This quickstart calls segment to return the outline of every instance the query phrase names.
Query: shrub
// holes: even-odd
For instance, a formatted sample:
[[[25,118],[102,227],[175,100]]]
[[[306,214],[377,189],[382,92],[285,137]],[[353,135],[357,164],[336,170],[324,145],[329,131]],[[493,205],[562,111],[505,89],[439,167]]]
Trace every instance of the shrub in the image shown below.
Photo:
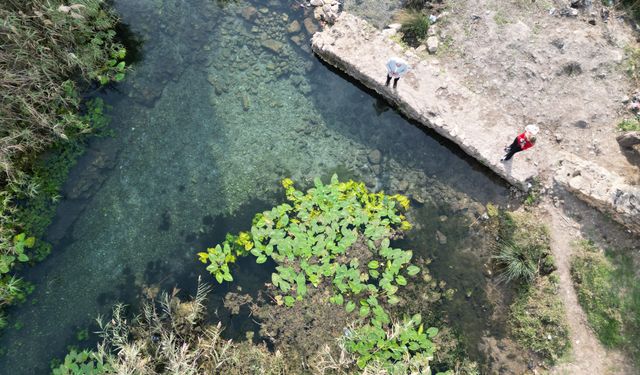
[[[399,12],[396,17],[396,21],[401,24],[400,32],[403,33],[403,41],[412,46],[418,46],[427,36],[430,25],[429,17],[420,11],[407,9]]]
[[[0,180],[21,181],[20,156],[41,150],[60,139],[66,140],[68,131],[83,132],[88,130],[88,125],[76,115],[80,99],[77,93],[77,84],[71,79],[78,76],[86,80],[97,80],[103,83],[123,79],[125,49],[114,41],[117,19],[114,13],[105,8],[103,0],[79,0],[70,8],[61,1],[26,0],[2,2],[0,14],[5,32],[1,34],[3,48],[0,52],[0,80],[4,89],[0,92],[0,122],[4,123],[0,131]]]
[[[522,283],[529,284],[539,275],[547,275],[555,269],[551,256],[549,231],[545,226],[535,222],[524,214],[506,213],[502,216],[499,238],[496,248],[497,252],[492,258],[502,270],[498,280],[509,282],[517,281]]]
[[[553,363],[568,353],[570,346],[568,329],[563,305],[558,295],[558,286],[548,277],[537,277],[535,281],[520,292],[510,309],[509,327],[513,336],[520,344]]]
[[[10,295],[24,295],[25,291],[12,293],[6,274],[11,273],[17,264],[37,260],[43,257],[49,250],[47,245],[34,239],[42,235],[49,221],[59,188],[70,166],[68,150],[79,150],[73,140],[92,131],[95,122],[79,114],[80,98],[79,92],[89,81],[96,80],[102,83],[121,80],[125,74],[125,49],[114,40],[117,17],[105,5],[105,0],[78,0],[69,5],[60,0],[0,1],[0,18],[2,22],[0,61],[0,127],[0,278],[0,307],[20,299]],[[39,161],[41,152],[52,147],[63,155],[60,163],[51,170]]]

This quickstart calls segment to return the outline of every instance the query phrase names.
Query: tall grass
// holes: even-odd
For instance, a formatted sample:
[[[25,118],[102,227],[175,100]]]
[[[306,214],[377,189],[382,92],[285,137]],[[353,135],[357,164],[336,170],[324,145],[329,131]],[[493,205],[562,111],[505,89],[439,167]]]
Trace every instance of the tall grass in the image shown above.
[[[72,142],[74,138],[91,131],[91,123],[78,113],[81,100],[79,93],[92,81],[103,83],[124,78],[124,48],[114,40],[118,17],[105,6],[105,0],[75,0],[71,6],[60,0],[0,0],[0,103],[0,264],[0,307],[16,300],[22,294],[10,282],[14,278],[8,275],[19,262],[33,261],[32,257],[18,239],[28,229],[19,213],[24,201],[40,196],[42,185],[47,182],[34,175],[34,165],[40,153],[53,145]],[[26,233],[27,239],[43,233]]]
[[[550,274],[555,268],[551,254],[549,233],[546,227],[523,214],[505,213],[501,220],[501,227],[499,233],[499,239],[496,244],[496,252],[493,259],[500,269],[498,280],[505,282],[519,282],[526,285],[532,283],[536,277]]]
[[[291,363],[281,352],[272,353],[263,345],[255,345],[250,341],[235,343],[222,337],[223,328],[220,323],[213,325],[207,323],[205,301],[209,288],[203,284],[199,284],[195,298],[190,301],[182,301],[176,296],[176,292],[162,295],[159,301],[148,300],[143,304],[142,313],[130,320],[124,305],[119,304],[114,307],[112,318],[106,322],[99,321],[102,339],[95,351],[80,355],[72,350],[61,364],[53,367],[54,374],[69,374],[75,366],[81,367],[89,365],[93,371],[98,363],[103,370],[91,372],[93,374],[128,374],[145,375],[168,374],[193,375],[200,374],[222,374],[229,375],[262,374],[268,375],[300,373],[300,363]]]

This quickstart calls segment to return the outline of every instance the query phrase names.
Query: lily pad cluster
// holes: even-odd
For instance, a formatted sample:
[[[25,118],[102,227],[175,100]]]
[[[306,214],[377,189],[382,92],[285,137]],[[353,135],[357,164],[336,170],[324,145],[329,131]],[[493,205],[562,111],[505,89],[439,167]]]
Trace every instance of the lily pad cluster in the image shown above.
[[[438,328],[432,327],[425,330],[421,320],[421,314],[416,314],[410,318],[405,318],[403,322],[395,324],[392,330],[386,330],[376,324],[368,324],[348,333],[345,347],[351,352],[359,355],[357,365],[362,369],[371,361],[385,364],[392,363],[402,363],[405,355],[411,354],[412,373],[416,370],[426,371],[429,367],[429,363],[435,350],[435,345],[429,340],[438,334]],[[394,366],[395,372],[389,371],[389,373],[408,373],[407,368],[400,369]]]
[[[318,177],[314,181],[314,187],[305,192],[297,190],[290,178],[282,181],[288,202],[256,215],[250,231],[228,236],[224,242],[197,254],[219,283],[233,280],[229,267],[241,256],[254,255],[258,264],[271,259],[278,265],[271,278],[277,305],[292,306],[306,296],[310,287],[321,288],[331,291],[329,301],[344,307],[348,313],[357,312],[361,328],[356,329],[358,339],[352,338],[349,349],[359,354],[358,364],[362,369],[371,361],[393,361],[419,353],[430,359],[435,348],[417,319],[410,319],[402,325],[404,330],[401,336],[388,338],[385,330],[393,324],[387,308],[401,301],[396,295],[398,288],[408,284],[408,278],[418,274],[421,269],[411,264],[412,252],[392,247],[390,241],[412,227],[402,213],[410,206],[406,196],[369,192],[363,183],[351,181],[341,183],[334,174],[329,184],[324,185]]]

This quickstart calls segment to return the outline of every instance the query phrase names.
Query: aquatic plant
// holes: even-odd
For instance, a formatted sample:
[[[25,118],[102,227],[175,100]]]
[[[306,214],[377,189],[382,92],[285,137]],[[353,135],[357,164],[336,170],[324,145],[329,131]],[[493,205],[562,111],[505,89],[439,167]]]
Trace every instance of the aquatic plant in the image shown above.
[[[409,207],[409,200],[404,196],[368,192],[364,184],[352,181],[340,182],[335,174],[326,186],[318,177],[314,181],[314,187],[305,192],[297,190],[290,178],[282,181],[288,202],[254,216],[250,232],[242,232],[237,236],[228,236],[224,242],[198,254],[200,260],[220,283],[233,280],[229,267],[238,257],[251,253],[259,264],[271,259],[278,265],[271,277],[276,305],[292,306],[306,296],[309,287],[324,288],[330,292],[329,302],[343,306],[347,313],[357,313],[358,326],[348,338],[346,349],[358,356],[358,366],[363,369],[371,361],[392,368],[408,355],[427,368],[435,347],[429,339],[437,334],[437,329],[431,327],[424,333],[419,314],[397,326],[393,325],[387,307],[399,303],[399,298],[395,295],[399,287],[407,285],[409,278],[418,274],[421,269],[411,264],[412,252],[391,247],[389,241],[412,227],[401,212]],[[388,327],[400,327],[396,333],[387,334]]]
[[[237,236],[228,236],[223,243],[198,254],[201,262],[208,263],[207,270],[214,274],[218,282],[233,281],[228,265],[234,263],[238,257],[251,253],[258,263],[265,263],[269,257],[277,263],[276,272],[272,274],[272,283],[281,292],[275,298],[278,303],[291,306],[306,295],[308,283],[316,287],[326,281],[332,284],[334,293],[329,302],[341,305],[345,304],[346,311],[354,311],[357,302],[361,305],[359,311],[362,316],[367,316],[380,298],[393,305],[399,300],[394,296],[399,286],[406,285],[406,276],[413,276],[419,272],[419,268],[409,264],[412,257],[412,252],[390,247],[390,238],[411,227],[396,206],[406,209],[410,203],[406,197],[399,195],[388,196],[383,193],[369,193],[363,183],[350,182],[340,183],[334,174],[330,184],[325,185],[318,179],[314,180],[315,187],[304,193],[296,189],[289,178],[282,181],[289,203],[282,204],[255,216],[250,232],[242,232]],[[362,259],[371,259],[365,264],[361,264]],[[358,301],[356,296],[366,295]]]
[[[380,325],[368,324],[349,331],[346,335],[346,347],[349,351],[358,355],[357,364],[359,368],[363,369],[371,362],[375,364],[381,364],[388,373],[427,373],[429,369],[429,363],[436,348],[430,339],[436,336],[438,332],[437,328],[432,327],[425,330],[421,322],[421,316],[417,314],[410,318],[406,318],[401,322],[394,324],[390,330],[383,329]],[[416,368],[399,370],[396,366],[402,364],[403,359],[412,357],[412,363]]]
[[[78,351],[73,348],[65,357],[64,361],[61,364],[52,364],[52,375],[98,375],[110,373],[109,371],[109,367],[105,365],[103,357],[94,352],[87,350]]]

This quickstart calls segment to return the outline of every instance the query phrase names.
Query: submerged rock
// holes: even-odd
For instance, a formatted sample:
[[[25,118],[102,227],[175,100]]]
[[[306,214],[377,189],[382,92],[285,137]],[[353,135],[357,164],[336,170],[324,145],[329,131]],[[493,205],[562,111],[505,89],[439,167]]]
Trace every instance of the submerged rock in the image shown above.
[[[252,6],[247,6],[241,10],[241,14],[244,19],[248,21],[252,20],[257,16],[258,12],[256,8]]]
[[[310,17],[304,19],[303,23],[304,23],[305,30],[311,35],[315,34],[319,29],[315,21]]]
[[[443,233],[438,230],[436,230],[435,236],[438,243],[442,244],[446,244],[447,242],[447,238]]]
[[[294,34],[292,33],[297,33],[301,30],[301,26],[299,22],[300,21],[295,20],[289,25],[288,29],[288,33]]]
[[[285,45],[281,42],[273,39],[266,39],[261,42],[262,47],[263,47],[276,53],[280,53]]]
[[[368,159],[371,164],[379,164],[381,161],[382,156],[381,152],[377,149],[373,150],[368,154]]]
[[[248,111],[249,110],[251,105],[249,96],[245,93],[243,93],[242,96],[242,106],[244,111]]]

